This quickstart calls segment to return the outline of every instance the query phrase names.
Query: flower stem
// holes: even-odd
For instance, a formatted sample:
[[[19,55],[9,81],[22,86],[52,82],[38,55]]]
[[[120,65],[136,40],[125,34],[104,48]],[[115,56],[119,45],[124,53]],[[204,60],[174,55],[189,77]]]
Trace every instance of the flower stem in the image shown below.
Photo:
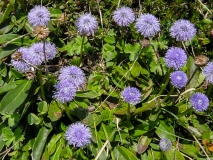
[[[171,68],[170,68],[166,75],[166,82],[165,83],[161,88],[160,93],[159,91],[158,95],[161,95],[165,89],[168,84],[170,80],[170,78],[169,77],[172,70]]]
[[[175,87],[172,87],[172,88],[165,98],[163,99],[162,103],[164,103],[170,96],[174,91]]]
[[[69,109],[67,103],[64,104],[66,114],[71,121],[74,122],[75,120],[71,117]]]
[[[211,83],[207,90],[207,96],[211,96],[210,95],[212,89],[212,85]]]
[[[46,101],[44,90],[43,86],[42,75],[42,70],[37,70],[37,74],[38,80],[40,84],[40,86],[41,96],[44,101]]]
[[[131,120],[130,119],[130,104],[128,102],[127,115],[127,121]]]
[[[82,40],[80,51],[80,58],[78,66],[79,65],[80,66],[82,62],[83,48],[84,43],[85,35],[83,35]]]

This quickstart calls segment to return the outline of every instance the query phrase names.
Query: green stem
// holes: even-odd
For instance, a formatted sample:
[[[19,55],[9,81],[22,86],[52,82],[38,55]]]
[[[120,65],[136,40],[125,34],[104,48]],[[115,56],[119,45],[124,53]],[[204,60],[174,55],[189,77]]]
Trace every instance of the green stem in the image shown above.
[[[174,91],[175,89],[175,87],[172,87],[172,88],[165,98],[163,100],[161,104],[165,102],[170,96]]]
[[[166,82],[165,83],[161,88],[160,93],[159,91],[158,95],[161,95],[165,89],[168,84],[170,80],[170,78],[169,77],[172,70],[171,68],[170,68],[166,75]]]
[[[210,95],[212,89],[212,85],[211,83],[207,90],[207,96],[211,96]]]
[[[40,70],[38,70],[37,73],[38,80],[40,84],[41,98],[42,96],[43,101],[46,101],[44,90],[43,86],[42,75],[42,71]]]
[[[69,119],[73,122],[76,121],[71,117],[70,113],[67,103],[64,104],[65,110],[65,111]]]
[[[78,65],[80,66],[82,62],[83,51],[83,47],[84,43],[85,35],[83,35],[82,40],[80,51],[80,60]]]
[[[131,120],[130,119],[130,104],[128,104],[127,113],[127,121]]]

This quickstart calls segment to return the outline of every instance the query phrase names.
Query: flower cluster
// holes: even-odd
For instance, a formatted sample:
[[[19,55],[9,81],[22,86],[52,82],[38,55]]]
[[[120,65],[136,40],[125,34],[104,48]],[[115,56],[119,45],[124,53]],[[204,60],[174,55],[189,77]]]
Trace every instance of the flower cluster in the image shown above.
[[[171,47],[171,48],[167,50],[164,60],[166,64],[167,67],[170,67],[176,70],[179,70],[180,69],[186,64],[187,60],[187,56],[184,50],[180,48],[176,47]]]
[[[70,125],[67,130],[65,134],[65,137],[69,144],[74,146],[77,147],[83,147],[89,144],[90,143],[91,143],[92,134],[91,133],[90,128],[86,126],[80,122],[76,122],[76,123]]]
[[[131,8],[127,7],[121,7],[114,11],[113,16],[114,21],[120,26],[128,26],[135,20],[135,16]]]
[[[170,140],[166,138],[162,138],[159,143],[159,146],[162,151],[166,151],[170,149],[172,146],[172,144]]]
[[[199,92],[194,93],[190,98],[190,101],[192,106],[197,112],[201,112],[206,110],[207,109],[209,105],[209,101],[208,97],[204,94]]]
[[[184,41],[191,40],[196,34],[196,27],[195,29],[194,24],[190,23],[190,21],[182,19],[177,21],[172,25],[172,27],[170,29],[170,34],[174,39],[175,37],[176,41]]]
[[[202,74],[203,72],[203,74],[206,78],[206,80],[212,84],[213,84],[213,62],[209,62],[203,69]]]
[[[127,87],[122,91],[121,95],[122,99],[126,102],[127,102],[132,105],[135,105],[139,103],[141,99],[141,94],[139,90],[137,88],[133,87]]]
[[[84,72],[78,67],[76,66],[65,66],[67,67],[63,67],[60,71],[60,73],[58,78],[58,82],[55,86],[56,91],[53,96],[56,100],[61,102],[64,103],[72,101],[75,97],[76,93],[76,90],[81,87],[82,87],[86,80]]]
[[[180,89],[184,88],[186,86],[188,79],[187,74],[182,71],[176,71],[174,72],[173,72],[170,74],[171,84],[176,87]]]
[[[19,48],[15,53],[11,55],[12,61],[11,59],[12,66],[14,66],[18,71],[22,73],[30,70],[30,65],[33,67],[41,65],[45,60],[44,53],[45,50],[46,59],[47,61],[52,59],[55,58],[56,54],[57,54],[57,50],[55,45],[49,42],[44,42],[46,43],[38,42],[40,43],[35,43],[30,46],[29,48],[23,47]]]

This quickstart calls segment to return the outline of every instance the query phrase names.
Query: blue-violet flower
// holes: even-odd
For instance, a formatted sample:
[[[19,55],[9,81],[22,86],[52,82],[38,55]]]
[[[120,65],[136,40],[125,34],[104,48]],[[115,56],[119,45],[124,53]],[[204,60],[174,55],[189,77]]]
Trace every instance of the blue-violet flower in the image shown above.
[[[160,25],[159,21],[154,15],[150,14],[142,14],[136,19],[136,23],[135,26],[136,30],[140,33],[145,37],[148,37],[153,36],[159,32],[160,30]]]
[[[213,62],[209,62],[203,69],[202,74],[203,72],[203,74],[206,78],[206,80],[212,84],[213,84]]]
[[[194,93],[190,98],[190,101],[192,106],[197,112],[201,112],[206,110],[207,109],[209,105],[209,101],[208,97],[204,94],[199,92]]]
[[[141,99],[141,94],[139,90],[137,88],[133,87],[126,87],[121,93],[121,95],[122,99],[130,104],[135,105],[139,103]]]
[[[186,64],[187,60],[187,56],[184,50],[180,48],[176,47],[172,47],[168,49],[165,56],[164,60],[167,67],[170,67],[176,70],[179,70],[180,69]]]
[[[39,26],[47,26],[50,20],[50,13],[46,7],[38,5],[36,5],[35,7],[34,5],[34,9],[33,7],[28,14],[28,20],[30,24],[34,27]]]
[[[122,7],[117,9],[116,9],[113,14],[113,18],[116,23],[120,26],[128,26],[135,20],[135,16],[131,8],[127,7]]]
[[[184,41],[191,40],[196,34],[196,30],[195,26],[191,22],[187,20],[181,19],[182,20],[177,20],[172,26],[170,29],[170,34],[172,37],[176,39],[176,41]]]
[[[166,151],[170,149],[172,146],[172,144],[170,140],[166,138],[162,138],[159,143],[159,146],[162,151]]]
[[[70,125],[67,130],[65,134],[65,137],[69,144],[72,145],[76,147],[83,147],[91,143],[91,139],[92,137],[91,131],[89,127],[85,125],[80,122],[76,122],[76,123]]]
[[[95,33],[93,32],[97,29],[98,25],[97,19],[92,15],[88,13],[86,13],[82,15],[76,20],[76,26],[80,35],[90,35]]]
[[[182,71],[176,71],[174,72],[173,72],[170,74],[171,84],[176,87],[180,89],[184,88],[186,86],[188,79],[187,74]]]
[[[68,82],[73,83],[73,85],[77,88],[81,87],[85,82],[86,79],[85,76],[84,72],[78,67],[76,66],[65,66],[67,67],[63,67],[60,71],[59,78],[58,76],[59,81],[63,82],[64,81],[70,81]]]

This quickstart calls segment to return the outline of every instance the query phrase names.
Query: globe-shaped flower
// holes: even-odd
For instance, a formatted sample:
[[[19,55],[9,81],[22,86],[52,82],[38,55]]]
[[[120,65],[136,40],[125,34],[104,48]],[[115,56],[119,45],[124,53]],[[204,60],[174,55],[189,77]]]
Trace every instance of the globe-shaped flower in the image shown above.
[[[91,143],[92,134],[91,133],[90,128],[80,122],[76,122],[76,123],[70,125],[67,130],[65,134],[65,137],[69,144],[74,146],[77,147],[83,147]]]
[[[120,26],[128,26],[135,20],[135,16],[131,8],[127,7],[121,7],[114,11],[113,16],[114,21]]]
[[[30,24],[34,27],[39,26],[47,26],[50,20],[50,13],[46,7],[38,5],[36,5],[35,7],[34,5],[34,9],[33,7],[28,14],[28,20]]]
[[[213,84],[213,62],[209,62],[203,69],[202,74],[203,72],[203,74],[206,78],[206,80],[212,84]]]
[[[140,33],[145,37],[148,37],[153,36],[159,32],[160,30],[160,25],[159,21],[154,15],[150,14],[142,14],[136,19],[136,23],[135,26],[136,30]]]
[[[18,71],[22,73],[30,70],[30,66],[25,62],[26,56],[28,53],[28,48],[22,47],[20,48],[16,51],[16,52],[11,55],[12,60],[11,61],[12,66],[18,70]]]
[[[164,60],[167,67],[170,67],[176,70],[179,70],[180,69],[186,64],[187,60],[187,56],[184,50],[180,48],[176,47],[171,47],[171,48],[167,50]]]
[[[57,53],[57,50],[55,44],[49,42],[45,42],[45,50],[46,58],[47,60],[51,60],[54,59]]]
[[[208,108],[209,104],[209,100],[207,96],[205,94],[198,92],[196,93],[195,93],[190,97],[190,101],[192,106],[196,111],[200,112],[204,111]]]
[[[35,43],[30,46],[29,51],[29,52],[26,56],[26,61],[33,65],[37,66],[42,64],[43,61],[44,63],[44,58],[43,47],[43,43],[39,42],[40,43]]]
[[[56,91],[53,96],[53,98],[54,98],[58,101],[63,103],[70,102],[75,98],[76,92],[76,87],[71,83],[67,81],[61,82],[60,81],[54,86],[56,90]]]
[[[58,78],[61,82],[67,81],[71,83],[73,83],[73,85],[77,88],[81,87],[85,82],[86,79],[85,76],[84,72],[78,67],[76,66],[67,66],[65,67],[60,70],[60,74]]]
[[[139,103],[141,99],[141,94],[140,92],[137,88],[133,87],[127,87],[122,91],[121,95],[122,99],[130,104],[135,105]]]
[[[172,146],[172,144],[170,140],[166,138],[162,138],[159,143],[159,146],[162,151],[166,151],[170,149]]]
[[[97,29],[98,25],[97,19],[92,15],[88,13],[86,13],[82,15],[76,20],[76,26],[80,35],[90,35],[95,33],[93,32]]]
[[[184,41],[191,40],[196,34],[196,27],[195,29],[194,24],[190,23],[190,21],[182,19],[177,21],[172,25],[172,27],[170,29],[170,34],[174,39],[175,37],[176,41]]]
[[[186,86],[188,79],[187,74],[182,71],[176,71],[174,72],[173,72],[170,74],[171,84],[176,87],[180,89],[184,88]]]

